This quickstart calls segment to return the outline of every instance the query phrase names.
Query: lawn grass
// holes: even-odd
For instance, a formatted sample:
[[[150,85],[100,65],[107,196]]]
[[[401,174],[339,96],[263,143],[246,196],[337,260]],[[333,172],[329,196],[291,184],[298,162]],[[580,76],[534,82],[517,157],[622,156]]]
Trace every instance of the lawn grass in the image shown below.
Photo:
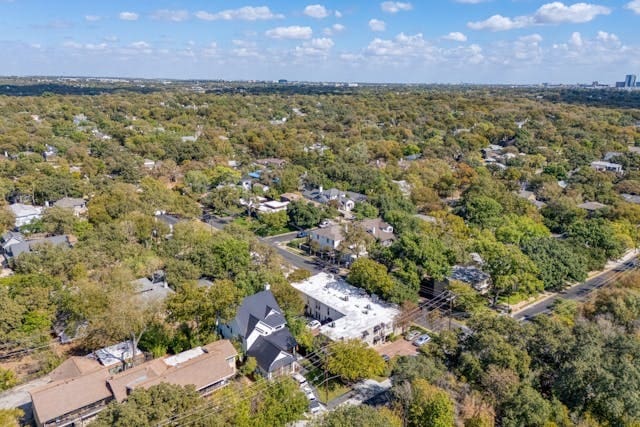
[[[335,379],[328,381],[328,400],[327,398],[327,394],[325,390],[325,385],[323,384],[324,378],[324,371],[319,368],[315,368],[309,370],[305,376],[309,382],[317,388],[319,400],[326,405],[330,401],[350,391],[351,387],[342,383],[339,379]],[[302,365],[309,369],[309,364],[303,362]]]

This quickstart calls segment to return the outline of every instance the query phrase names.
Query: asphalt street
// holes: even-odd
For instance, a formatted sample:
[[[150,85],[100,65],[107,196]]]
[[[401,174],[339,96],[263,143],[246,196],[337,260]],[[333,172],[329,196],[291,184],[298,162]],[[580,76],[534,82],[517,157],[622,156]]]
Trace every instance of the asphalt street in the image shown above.
[[[525,320],[540,314],[549,312],[557,300],[561,299],[579,301],[586,299],[591,292],[609,284],[623,276],[628,272],[632,270],[638,269],[638,262],[635,258],[623,263],[611,270],[603,273],[580,284],[574,286],[551,297],[537,303],[533,304],[513,315],[516,320]]]
[[[290,252],[279,246],[279,244],[294,239],[298,232],[292,232],[276,236],[264,238],[258,238],[264,243],[272,247],[288,262],[295,268],[309,270],[313,275],[323,271],[322,267],[318,265],[313,261],[305,257]],[[205,219],[205,222],[216,229],[223,230],[228,221],[218,218],[213,217]]]

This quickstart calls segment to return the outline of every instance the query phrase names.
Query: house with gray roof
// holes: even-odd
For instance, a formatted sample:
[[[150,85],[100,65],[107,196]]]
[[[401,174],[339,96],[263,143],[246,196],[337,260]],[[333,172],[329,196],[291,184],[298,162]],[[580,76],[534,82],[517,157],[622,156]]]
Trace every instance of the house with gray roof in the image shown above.
[[[296,365],[295,358],[293,354],[297,344],[286,325],[286,320],[274,296],[270,290],[266,290],[245,298],[239,307],[235,318],[229,323],[220,326],[220,332],[226,338],[239,340],[247,357],[255,357],[260,373],[270,379],[274,377],[295,371]]]
[[[63,235],[61,236],[53,236],[45,238],[22,241],[8,246],[4,251],[5,260],[8,262],[22,254],[36,251],[40,246],[48,244],[54,246],[69,247],[71,246],[67,235]]]
[[[348,212],[354,209],[356,203],[367,201],[367,196],[362,194],[348,191],[345,191],[334,188],[325,191],[322,186],[317,189],[307,191],[303,193],[304,197],[311,201],[324,205],[332,201],[333,201],[337,204],[339,209]]]
[[[451,273],[447,279],[448,282],[457,281],[467,284],[477,291],[483,294],[489,291],[491,276],[475,266],[469,266],[457,265],[452,267]]]
[[[75,217],[79,217],[87,212],[87,203],[85,199],[81,198],[64,197],[53,204],[53,206],[64,209],[73,211]]]
[[[14,203],[9,206],[9,208],[15,216],[15,227],[19,228],[32,222],[33,221],[41,218],[43,210],[43,207],[39,206],[28,205],[20,203]]]

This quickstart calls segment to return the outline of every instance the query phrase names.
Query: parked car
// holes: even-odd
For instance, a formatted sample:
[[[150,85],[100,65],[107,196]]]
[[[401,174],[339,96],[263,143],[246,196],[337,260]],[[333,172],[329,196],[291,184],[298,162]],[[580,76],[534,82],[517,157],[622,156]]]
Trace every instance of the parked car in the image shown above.
[[[305,377],[298,373],[294,373],[292,376],[294,380],[298,383],[300,387],[303,387],[307,385],[307,381]]]
[[[312,401],[317,399],[316,398],[315,394],[309,385],[306,385],[302,387],[302,390],[305,394],[308,399],[308,400]]]
[[[323,220],[319,225],[320,228],[325,228],[330,226],[331,225],[331,221],[327,220]]]
[[[405,336],[405,339],[408,341],[413,341],[420,335],[420,331],[416,330],[411,330],[413,331],[409,331]]]
[[[381,355],[382,359],[386,362],[388,363],[390,360],[390,356],[386,354],[382,354],[384,355]]]
[[[297,238],[301,238],[308,237],[308,235],[309,235],[307,231],[301,231],[299,232],[298,232],[296,236]]]
[[[323,409],[321,404],[316,400],[312,400],[309,405],[309,407],[311,414],[315,414],[320,412]]]
[[[431,339],[431,337],[427,334],[422,334],[424,335],[420,335],[413,343],[414,345],[419,347],[424,345],[430,341]]]
[[[318,320],[313,320],[307,324],[306,327],[311,330],[313,330],[318,328],[322,325],[321,324]]]

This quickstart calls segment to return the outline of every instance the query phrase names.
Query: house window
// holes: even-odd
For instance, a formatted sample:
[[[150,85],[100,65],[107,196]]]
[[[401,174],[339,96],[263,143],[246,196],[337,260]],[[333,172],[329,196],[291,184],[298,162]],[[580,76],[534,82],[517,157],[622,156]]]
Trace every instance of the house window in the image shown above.
[[[331,315],[330,314],[330,307],[327,307],[327,316]]]

